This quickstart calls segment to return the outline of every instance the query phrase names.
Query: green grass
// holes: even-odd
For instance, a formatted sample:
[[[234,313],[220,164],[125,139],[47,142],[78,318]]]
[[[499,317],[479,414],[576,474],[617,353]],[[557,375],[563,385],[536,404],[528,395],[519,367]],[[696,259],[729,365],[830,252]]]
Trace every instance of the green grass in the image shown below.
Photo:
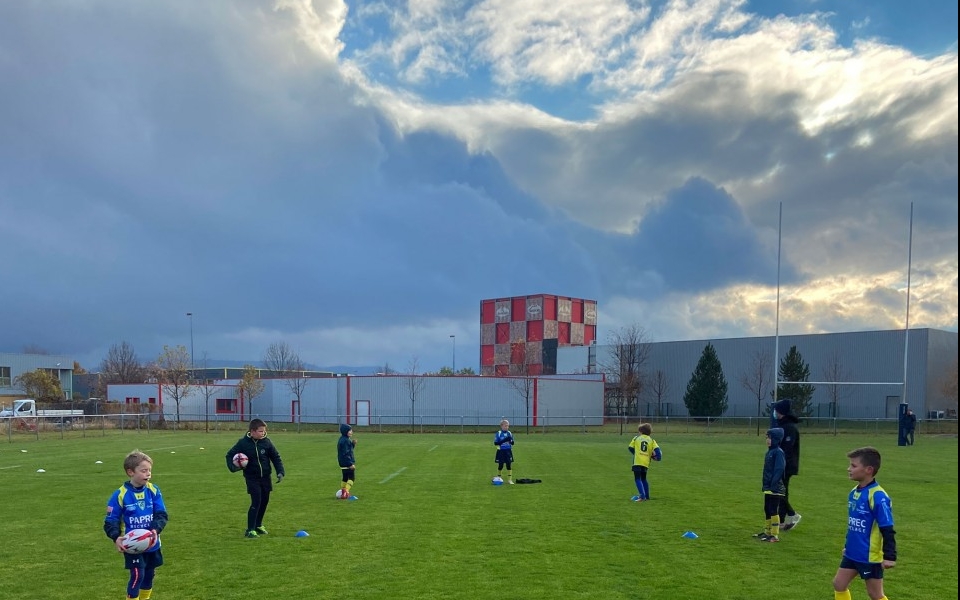
[[[759,482],[765,444],[757,435],[655,433],[666,459],[651,469],[652,502],[635,504],[627,436],[604,433],[517,434],[515,476],[543,479],[538,485],[490,486],[495,469],[492,435],[380,434],[357,431],[358,502],[334,500],[339,481],[334,434],[282,432],[278,425],[270,432],[287,465],[288,477],[275,489],[265,523],[271,534],[255,541],[242,538],[248,501],[240,475],[227,472],[222,456],[238,437],[238,432],[115,432],[83,438],[15,438],[0,448],[0,599],[122,598],[127,574],[101,528],[106,498],[124,479],[120,462],[136,446],[154,457],[154,482],[162,489],[172,518],[163,536],[166,565],[157,570],[155,600],[260,598],[451,599],[750,599],[807,600],[832,597],[831,581],[839,562],[846,521],[846,451],[862,445],[877,445],[885,459],[878,479],[893,497],[900,559],[885,580],[885,591],[893,600],[957,598],[957,438],[952,436],[919,438],[916,447],[896,447],[895,435],[804,435],[801,474],[792,480],[792,499],[804,521],[777,545],[757,543],[749,536],[761,528],[763,519]],[[853,598],[867,598],[859,578],[852,583]],[[697,532],[699,540],[682,538],[686,530]],[[302,528],[310,537],[293,537]]]

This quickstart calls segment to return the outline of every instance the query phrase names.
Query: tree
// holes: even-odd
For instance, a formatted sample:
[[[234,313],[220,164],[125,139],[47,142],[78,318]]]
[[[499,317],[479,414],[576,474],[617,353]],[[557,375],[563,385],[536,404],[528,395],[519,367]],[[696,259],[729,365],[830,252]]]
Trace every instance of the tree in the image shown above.
[[[690,415],[694,417],[719,417],[727,410],[728,402],[728,385],[723,373],[721,364],[712,344],[708,343],[704,349],[702,354],[687,386],[684,398],[684,402]]]
[[[669,381],[666,372],[661,369],[656,369],[650,378],[648,387],[653,397],[656,401],[657,407],[657,416],[663,416],[662,409],[663,400],[666,396],[669,390]]]
[[[87,374],[87,372],[77,361],[73,361],[73,374],[76,375],[82,375]]]
[[[298,353],[285,342],[275,342],[268,347],[263,360],[266,367],[280,377],[295,398],[299,415],[302,395],[307,383],[307,379],[304,375],[305,367]]]
[[[612,332],[608,336],[608,345],[612,348],[606,359],[599,364],[601,372],[607,375],[608,381],[615,387],[610,396],[618,415],[637,414],[638,401],[643,385],[643,366],[648,361],[650,345],[646,331],[636,323]]]
[[[511,354],[508,383],[515,389],[524,403],[526,415],[525,420],[525,431],[529,434],[531,418],[531,405],[534,388],[536,384],[536,374],[533,366],[535,358],[528,350],[527,342],[523,340],[515,340],[511,345]]]
[[[180,409],[183,398],[187,396],[191,389],[191,359],[189,353],[185,347],[181,345],[172,348],[165,345],[162,352],[158,357],[154,369],[154,374],[165,395],[173,399],[176,406],[176,423],[180,424]]]
[[[101,398],[107,398],[106,390],[108,384],[128,383],[141,383],[146,380],[145,369],[138,357],[132,345],[125,341],[118,344],[112,345],[108,351],[107,355],[101,362],[99,368],[100,375],[97,386],[97,395]]]
[[[441,376],[453,376],[474,375],[476,374],[471,367],[465,367],[455,372],[454,372],[452,368],[447,366],[444,366],[435,374]]]
[[[259,378],[257,369],[253,365],[244,365],[242,377],[237,386],[241,401],[245,398],[248,404],[248,418],[253,416],[252,404],[254,399],[264,392],[265,387],[263,383]]]
[[[749,365],[741,375],[739,380],[742,387],[750,392],[752,397],[756,397],[757,401],[757,433],[760,434],[760,417],[763,413],[762,402],[768,393],[767,388],[772,385],[771,362],[770,356],[758,349],[754,351]]]
[[[824,381],[835,382],[844,382],[849,380],[848,374],[844,368],[841,355],[839,351],[835,351],[828,359],[823,366]],[[844,385],[830,385],[827,390],[828,395],[831,401],[833,417],[839,416],[839,410],[841,401],[848,397],[850,393],[848,386]]]
[[[776,390],[775,400],[790,400],[792,413],[798,416],[810,417],[813,411],[811,401],[815,387],[809,384],[789,383],[779,383]],[[796,346],[792,346],[788,352],[780,362],[778,370],[779,382],[804,382],[809,380],[810,372],[809,366],[805,363]]]
[[[405,379],[405,383],[410,401],[411,407],[411,433],[415,433],[415,404],[425,384],[425,377],[419,373],[419,360],[415,355],[409,363],[407,376]]]
[[[50,370],[39,368],[33,371],[20,374],[13,381],[14,386],[23,389],[25,394],[33,398],[39,402],[53,402],[63,400],[63,394],[59,379]]]
[[[201,389],[205,400],[204,407],[204,413],[205,431],[209,432],[209,404],[211,399],[217,392],[217,386],[213,385],[213,382],[205,376],[200,382]],[[207,352],[203,353],[202,361],[203,369],[205,374],[207,373],[208,363]]]

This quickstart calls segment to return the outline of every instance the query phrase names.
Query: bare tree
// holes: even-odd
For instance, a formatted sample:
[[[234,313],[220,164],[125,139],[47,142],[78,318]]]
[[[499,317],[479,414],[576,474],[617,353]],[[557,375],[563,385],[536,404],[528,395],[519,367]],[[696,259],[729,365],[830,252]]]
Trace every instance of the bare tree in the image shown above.
[[[828,358],[823,367],[823,371],[824,381],[833,382],[844,382],[849,380],[849,376],[843,365],[842,357],[839,351],[834,351],[834,353]],[[831,401],[832,407],[833,417],[839,417],[840,402],[850,396],[850,390],[848,386],[842,385],[829,385],[827,389],[827,394]]]
[[[768,390],[772,385],[772,358],[758,349],[754,351],[749,364],[739,378],[740,385],[757,398],[757,430],[758,436],[760,431],[760,421],[763,400],[769,394]]]
[[[203,352],[202,361],[204,376],[199,384],[204,398],[204,412],[205,432],[209,432],[209,419],[210,409],[209,407],[210,401],[216,394],[219,387],[213,384],[213,380],[209,379],[206,375],[208,367],[208,357],[206,352]]]
[[[97,396],[108,400],[106,391],[109,384],[133,383],[143,383],[146,379],[146,369],[139,359],[132,345],[125,341],[118,344],[112,345],[108,351],[107,356],[100,362],[97,389]]]
[[[241,379],[237,386],[242,402],[245,397],[248,404],[248,418],[252,418],[253,415],[252,404],[255,398],[262,394],[265,388],[264,384],[259,378],[257,368],[248,364],[243,367],[243,374]]]
[[[525,406],[525,430],[528,435],[531,423],[531,406],[533,393],[536,382],[537,373],[535,367],[539,362],[528,349],[527,341],[515,340],[511,345],[511,355],[509,369],[510,378],[506,379],[517,392]]]
[[[268,347],[263,360],[266,367],[280,377],[295,398],[299,416],[302,395],[307,383],[304,365],[298,353],[285,342],[275,342]]]
[[[661,369],[656,369],[649,379],[649,389],[650,393],[657,403],[657,417],[663,416],[662,410],[663,400],[666,397],[669,390],[669,381],[666,372]]]
[[[425,384],[425,377],[419,373],[419,360],[415,355],[411,360],[408,367],[408,372],[404,382],[406,387],[411,406],[411,433],[415,433],[415,405],[422,390]]]
[[[636,323],[612,332],[608,335],[608,345],[612,348],[607,356],[599,365],[600,371],[606,374],[610,384],[617,389],[612,397],[619,415],[637,414],[638,400],[644,384],[643,367],[648,360],[650,347],[649,340],[645,330]]]
[[[173,399],[176,406],[176,423],[180,424],[180,414],[181,402],[189,393],[191,389],[191,359],[188,351],[182,344],[175,347],[164,346],[163,350],[157,359],[154,369],[154,374],[165,395]]]

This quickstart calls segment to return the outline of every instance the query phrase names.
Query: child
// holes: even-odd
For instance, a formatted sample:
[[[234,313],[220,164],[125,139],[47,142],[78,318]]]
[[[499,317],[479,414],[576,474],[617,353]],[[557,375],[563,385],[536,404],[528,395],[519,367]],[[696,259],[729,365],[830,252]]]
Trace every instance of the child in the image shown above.
[[[780,524],[779,509],[780,503],[786,491],[783,479],[786,466],[786,457],[780,445],[784,437],[784,430],[778,427],[769,429],[766,433],[766,441],[768,449],[765,455],[762,480],[762,489],[764,496],[765,527],[763,531],[753,536],[759,540],[766,542],[779,542]]]
[[[103,528],[107,536],[114,541],[116,549],[122,553],[121,538],[124,533],[133,529],[148,529],[154,532],[155,542],[147,551],[140,554],[124,554],[125,566],[130,572],[126,597],[130,599],[148,600],[151,596],[154,583],[155,569],[163,564],[160,534],[167,524],[168,516],[160,490],[150,482],[153,462],[149,456],[138,450],[134,450],[125,457],[123,465],[129,480],[114,491],[108,500]]]
[[[512,476],[512,464],[514,460],[512,450],[515,441],[509,429],[509,420],[503,419],[500,424],[500,430],[495,434],[494,445],[498,448],[496,454],[495,460],[498,464],[497,480],[502,481],[502,473],[505,466],[506,466],[509,485],[514,483]]]
[[[256,418],[250,421],[248,432],[226,453],[226,465],[231,472],[243,471],[247,492],[251,498],[251,503],[247,513],[246,538],[256,538],[269,532],[263,527],[263,520],[269,501],[272,489],[271,474],[271,462],[276,471],[276,483],[279,484],[286,475],[280,454],[270,439],[267,439],[267,425],[263,420]],[[240,468],[233,463],[233,457],[239,453],[245,454],[249,460],[245,468]]]
[[[847,456],[850,460],[848,471],[849,478],[857,482],[857,486],[848,495],[848,528],[840,565],[833,581],[835,600],[851,600],[849,585],[858,573],[865,583],[869,598],[877,600],[887,600],[883,590],[884,569],[895,568],[897,556],[891,498],[874,479],[881,466],[881,454],[872,446],[852,450]]]
[[[347,424],[340,424],[340,430],[341,436],[338,441],[337,447],[338,461],[342,473],[341,488],[341,499],[357,500],[356,496],[352,495],[351,489],[355,482],[356,474],[356,469],[354,451],[356,440],[352,439],[353,431],[351,426]]]
[[[634,455],[633,467],[634,479],[638,494],[630,499],[635,502],[640,502],[650,500],[648,479],[647,474],[651,459],[659,462],[662,458],[661,451],[656,441],[651,437],[653,427],[648,423],[643,423],[638,426],[638,435],[633,438],[628,446],[630,453]]]

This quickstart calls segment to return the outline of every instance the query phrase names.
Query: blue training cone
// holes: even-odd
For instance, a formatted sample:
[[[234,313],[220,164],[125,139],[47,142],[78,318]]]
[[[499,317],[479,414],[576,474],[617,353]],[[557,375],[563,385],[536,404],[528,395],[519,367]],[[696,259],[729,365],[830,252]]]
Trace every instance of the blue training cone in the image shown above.
[[[691,531],[687,531],[682,534],[682,537],[690,539],[697,539],[699,536],[695,533]]]
[[[304,530],[300,530],[295,533],[295,537],[308,537],[309,533]]]

